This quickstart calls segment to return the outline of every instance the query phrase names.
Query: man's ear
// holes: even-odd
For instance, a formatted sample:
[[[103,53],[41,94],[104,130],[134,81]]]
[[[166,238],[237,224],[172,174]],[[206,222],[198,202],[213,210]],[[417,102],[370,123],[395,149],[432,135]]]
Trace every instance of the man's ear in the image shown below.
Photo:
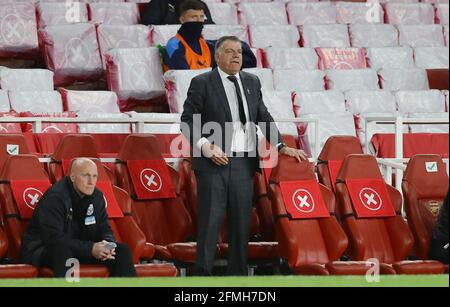
[[[183,24],[184,22],[184,17],[182,16],[179,17],[180,24]]]

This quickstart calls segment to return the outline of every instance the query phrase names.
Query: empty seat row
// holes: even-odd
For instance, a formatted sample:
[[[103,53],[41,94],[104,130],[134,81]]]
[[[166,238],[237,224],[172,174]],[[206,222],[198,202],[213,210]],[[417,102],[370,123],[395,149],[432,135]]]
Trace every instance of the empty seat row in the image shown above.
[[[269,188],[269,197],[272,202],[273,212],[275,219],[275,236],[280,242],[280,253],[288,262],[293,271],[298,274],[331,275],[365,274],[367,268],[363,268],[372,257],[377,259],[382,274],[398,274],[443,273],[445,269],[442,263],[431,261],[405,261],[414,245],[414,238],[400,212],[401,204],[401,196],[399,192],[384,183],[375,160],[372,156],[351,155],[346,157],[337,177],[341,183],[337,188],[335,198],[331,190],[317,184],[309,164],[305,163],[298,164],[294,159],[282,157],[272,172]],[[366,204],[353,197],[353,192],[362,193],[363,189],[357,186],[349,187],[352,181],[365,180],[366,184],[378,190],[382,194],[384,207],[380,208],[380,199],[373,192],[369,197],[376,198],[374,202],[379,207],[368,210],[363,206],[375,205],[369,199]],[[355,262],[350,263],[340,262],[339,258],[345,253]],[[309,235],[307,239],[303,235],[306,230]],[[338,218],[341,222],[342,228],[337,221]],[[397,238],[393,233],[401,235]],[[368,226],[372,231],[366,231]]]

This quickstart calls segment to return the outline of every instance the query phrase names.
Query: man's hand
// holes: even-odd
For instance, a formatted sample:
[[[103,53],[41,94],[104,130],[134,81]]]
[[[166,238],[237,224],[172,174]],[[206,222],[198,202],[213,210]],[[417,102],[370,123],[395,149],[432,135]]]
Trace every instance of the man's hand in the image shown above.
[[[215,164],[219,166],[223,166],[227,165],[229,161],[227,156],[226,155],[219,147],[209,143],[205,143],[202,147],[202,151],[204,156],[208,158]]]
[[[292,148],[286,146],[280,150],[280,154],[286,155],[291,157],[295,157],[298,161],[299,162],[308,160],[308,157],[306,153],[302,150],[300,150]]]
[[[107,241],[103,240],[103,241],[95,243],[94,244],[92,250],[92,256],[96,259],[103,261],[108,260],[114,260],[115,258],[115,249],[111,250],[109,250],[106,246]]]

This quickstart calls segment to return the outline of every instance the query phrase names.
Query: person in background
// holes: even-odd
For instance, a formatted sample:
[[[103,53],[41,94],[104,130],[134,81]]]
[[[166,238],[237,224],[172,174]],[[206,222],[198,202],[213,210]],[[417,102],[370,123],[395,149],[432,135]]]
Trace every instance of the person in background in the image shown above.
[[[152,0],[145,5],[141,14],[141,23],[145,25],[155,25],[176,24],[180,24],[180,5],[186,0]],[[209,10],[206,4],[202,1],[201,1],[204,6],[205,18],[205,24],[214,24]]]
[[[204,3],[198,0],[185,0],[180,7],[180,18],[181,26],[176,35],[169,40],[163,52],[163,63],[164,71],[171,70],[178,70],[214,68],[217,66],[214,57],[215,40],[205,40],[202,35],[205,18],[205,7]],[[243,68],[247,68],[256,67],[256,58],[247,43],[241,41],[243,53]]]

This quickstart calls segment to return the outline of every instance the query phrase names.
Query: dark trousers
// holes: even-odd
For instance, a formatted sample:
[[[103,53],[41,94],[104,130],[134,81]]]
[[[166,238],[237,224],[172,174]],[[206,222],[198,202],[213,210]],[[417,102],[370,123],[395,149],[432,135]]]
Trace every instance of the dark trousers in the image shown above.
[[[229,246],[227,275],[247,275],[247,264],[250,221],[254,186],[254,177],[256,170],[254,158],[230,158],[227,166],[222,167],[215,173],[196,171],[198,187],[198,222],[197,255],[195,268],[198,275],[211,275],[214,262],[219,232],[226,215],[228,216],[228,240]]]
[[[430,259],[437,260],[443,263],[448,264],[449,264],[449,249],[443,247],[447,244],[443,242],[438,240],[432,239],[431,242],[429,255],[430,253]]]
[[[126,244],[118,243],[115,251],[116,255],[114,260],[108,260],[104,261],[98,260],[93,257],[87,258],[79,257],[78,255],[74,254],[70,247],[64,244],[50,247],[45,249],[41,257],[40,266],[43,267],[51,267],[54,273],[54,277],[58,278],[66,277],[66,272],[71,268],[66,266],[67,259],[74,258],[78,260],[80,264],[94,264],[107,266],[112,277],[135,277],[136,273],[129,248]]]

